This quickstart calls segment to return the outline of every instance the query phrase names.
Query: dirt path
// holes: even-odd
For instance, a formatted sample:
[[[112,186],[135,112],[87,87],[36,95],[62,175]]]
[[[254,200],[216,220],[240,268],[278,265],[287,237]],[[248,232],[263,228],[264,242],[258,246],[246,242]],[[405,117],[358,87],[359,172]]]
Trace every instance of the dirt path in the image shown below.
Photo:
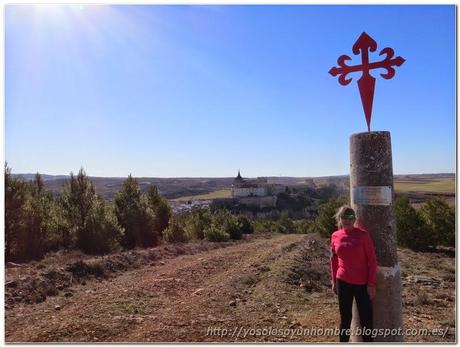
[[[300,235],[267,235],[267,238],[259,238],[239,245],[192,255],[184,255],[168,261],[163,265],[149,266],[128,272],[113,279],[98,281],[74,287],[73,295],[69,297],[62,296],[50,297],[43,303],[32,305],[20,305],[6,312],[6,341],[198,341],[234,341],[236,336],[218,336],[219,329],[271,327],[279,328],[297,325],[296,315],[288,312],[293,305],[304,307],[303,315],[307,315],[308,298],[304,295],[301,287],[287,283],[290,259],[299,254],[300,248],[306,244],[308,236]],[[284,341],[285,337],[273,337],[247,336],[238,340],[261,340]]]
[[[229,247],[211,250],[196,254],[179,256],[161,263],[126,272],[115,278],[89,281],[86,285],[76,285],[71,288],[71,293],[52,297],[39,304],[21,304],[5,311],[6,322],[5,331],[7,342],[119,342],[213,341],[218,342],[241,341],[278,341],[293,342],[336,341],[336,336],[297,336],[287,332],[297,328],[334,328],[339,320],[336,298],[328,289],[329,284],[327,243],[313,235],[296,235],[266,234]]]

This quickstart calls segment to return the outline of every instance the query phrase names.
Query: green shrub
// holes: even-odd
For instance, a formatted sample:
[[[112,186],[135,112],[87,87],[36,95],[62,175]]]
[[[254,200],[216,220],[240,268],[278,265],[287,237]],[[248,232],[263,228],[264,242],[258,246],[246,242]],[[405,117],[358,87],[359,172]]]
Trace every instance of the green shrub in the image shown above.
[[[210,227],[204,230],[204,236],[206,240],[214,242],[220,242],[227,241],[230,239],[230,235],[221,229],[221,228],[214,225],[211,225]]]
[[[212,215],[208,209],[199,209],[192,212],[185,221],[184,226],[188,235],[190,239],[195,239],[199,240],[204,239],[204,230],[210,227],[212,222]]]
[[[318,231],[321,236],[329,238],[330,236],[337,228],[336,222],[334,216],[338,209],[343,205],[348,203],[347,199],[343,198],[334,198],[325,203],[324,203],[319,206],[318,215],[314,222],[315,224],[314,228]]]
[[[11,173],[11,169],[5,166],[5,255],[7,261],[25,261],[33,259],[40,259],[49,250],[55,248],[59,245],[58,234],[59,227],[58,223],[57,214],[58,209],[51,193],[44,191],[44,185],[41,176],[37,173],[34,180],[28,183],[19,178],[14,177]]]
[[[287,213],[283,211],[280,215],[279,219],[277,220],[275,224],[276,232],[287,234],[289,233],[293,233],[295,228],[293,221],[289,218]]]
[[[298,234],[305,234],[314,232],[314,227],[313,229],[314,222],[310,220],[300,220],[294,222],[294,232]]]
[[[426,225],[418,212],[411,206],[408,197],[399,197],[395,199],[394,209],[396,222],[397,237],[397,241],[400,246],[407,247],[415,251],[426,250],[430,246],[434,244],[434,236]]]
[[[103,199],[98,198],[96,201],[87,218],[83,229],[80,231],[78,241],[78,248],[88,254],[106,254],[116,250],[119,246],[119,242],[123,234],[123,229],[118,223],[116,217],[111,209],[105,206]]]
[[[24,181],[15,177],[11,173],[11,169],[5,164],[5,247],[5,253],[6,261],[14,260],[18,260],[19,253],[21,253],[20,248],[21,235],[24,229],[23,220],[25,213],[25,206],[29,196],[29,191]]]
[[[434,238],[435,246],[440,245],[451,247],[455,247],[455,210],[447,204],[446,201],[440,198],[431,198],[424,203],[420,209],[420,214],[425,223],[432,234]]]
[[[145,194],[148,204],[150,208],[153,212],[155,216],[155,230],[160,236],[168,226],[172,213],[171,209],[166,199],[160,195],[156,186],[150,186],[148,190]]]
[[[81,167],[77,176],[70,174],[70,179],[65,185],[59,200],[60,208],[56,216],[61,234],[61,244],[66,248],[75,247],[89,254],[105,254],[117,249],[121,238],[123,234],[123,229],[119,224],[114,213],[110,208],[106,207],[104,201],[97,195],[93,184]]]
[[[60,197],[60,204],[62,208],[64,223],[62,229],[62,243],[65,248],[70,248],[75,246],[75,243],[81,245],[80,239],[88,216],[97,197],[94,186],[82,168],[81,168],[77,176],[76,176],[71,172],[69,181],[64,185],[63,191]]]
[[[256,220],[255,220],[253,224],[255,233],[273,232],[277,232],[277,227],[275,223],[268,219],[260,218]]]
[[[245,234],[250,234],[254,233],[254,228],[251,222],[247,217],[243,215],[239,215],[237,218],[237,222],[239,226],[242,233]]]
[[[188,242],[189,239],[187,234],[185,230],[180,224],[179,222],[173,219],[169,222],[169,226],[163,231],[163,236],[164,240],[170,243],[174,243],[183,242],[183,243]]]
[[[239,225],[237,221],[236,220],[227,224],[224,229],[226,233],[228,233],[231,239],[238,240],[242,239],[243,232]]]
[[[21,235],[21,247],[23,254],[22,259],[40,259],[53,245],[58,235],[58,225],[55,213],[56,208],[54,200],[51,194],[44,191],[42,184],[41,177],[37,174],[36,178],[29,185],[31,192],[24,209],[25,213],[23,220],[24,229]],[[41,186],[38,190],[36,186]]]
[[[121,241],[122,247],[130,249],[136,247],[149,247],[158,243],[159,235],[156,230],[156,217],[149,204],[148,199],[145,195],[141,195],[140,189],[137,182],[130,174],[123,184],[120,190],[116,195],[114,200],[115,212],[118,222],[124,229],[124,235]]]
[[[239,224],[236,216],[232,215],[229,211],[225,210],[218,210],[213,216],[213,223],[216,227],[221,229],[233,239],[237,240],[242,238],[242,230]]]

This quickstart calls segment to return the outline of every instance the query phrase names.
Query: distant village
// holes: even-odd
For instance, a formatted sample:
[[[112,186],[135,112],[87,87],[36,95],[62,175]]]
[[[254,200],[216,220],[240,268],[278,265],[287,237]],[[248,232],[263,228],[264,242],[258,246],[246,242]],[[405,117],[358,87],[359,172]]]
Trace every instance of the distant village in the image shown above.
[[[315,187],[313,180],[307,180],[297,185],[277,183],[275,177],[270,180],[266,177],[248,178],[243,178],[239,169],[238,174],[233,180],[231,187],[231,197],[225,198],[218,198],[211,200],[192,200],[185,202],[173,202],[172,205],[174,212],[186,212],[196,208],[210,206],[225,206],[227,207],[242,206],[254,212],[266,213],[276,208],[279,195],[281,193],[289,194],[304,189],[314,189]],[[308,211],[302,211],[299,218],[309,214]]]

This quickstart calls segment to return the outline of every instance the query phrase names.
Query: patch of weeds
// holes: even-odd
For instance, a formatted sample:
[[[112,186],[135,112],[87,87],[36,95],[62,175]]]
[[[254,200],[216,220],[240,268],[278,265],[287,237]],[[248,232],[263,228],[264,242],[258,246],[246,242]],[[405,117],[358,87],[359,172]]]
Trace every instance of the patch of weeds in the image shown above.
[[[112,308],[118,313],[123,314],[138,314],[143,315],[148,314],[148,308],[145,302],[141,300],[135,299],[132,301],[123,301],[115,302],[112,304]]]
[[[100,262],[96,262],[92,264],[91,264],[90,268],[91,270],[91,274],[92,274],[97,277],[104,277],[105,275],[105,271],[104,264]]]
[[[99,277],[105,277],[105,268],[103,262],[96,262],[89,264],[82,261],[77,261],[77,262],[67,265],[66,270],[71,273],[74,277],[79,278],[86,278],[92,275]]]
[[[449,282],[455,282],[455,273],[447,273],[449,274],[444,274],[442,277],[443,280]]]
[[[245,275],[240,278],[240,283],[241,283],[246,286],[251,286],[257,283],[257,279],[253,276],[249,275]]]
[[[82,278],[87,277],[90,272],[90,268],[88,264],[80,260],[80,261],[75,262],[70,264],[66,266],[66,271],[71,272],[74,277],[78,278]]]
[[[456,316],[449,318],[445,319],[439,323],[441,324],[439,325],[446,327],[455,327],[456,322],[455,317]]]
[[[49,284],[46,289],[46,296],[55,296],[59,294],[59,292],[57,288],[53,285]]]
[[[262,265],[259,267],[259,271],[262,272],[267,272],[271,270],[271,268],[267,265]]]
[[[429,299],[427,294],[423,291],[419,291],[416,295],[413,301],[415,306],[421,306],[425,305],[429,303]]]

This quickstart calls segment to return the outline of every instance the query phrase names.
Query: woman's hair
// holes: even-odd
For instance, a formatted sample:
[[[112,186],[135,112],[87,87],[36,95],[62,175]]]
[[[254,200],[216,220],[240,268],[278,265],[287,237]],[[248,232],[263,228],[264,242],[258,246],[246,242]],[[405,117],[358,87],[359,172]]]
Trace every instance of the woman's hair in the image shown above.
[[[341,222],[341,220],[344,215],[351,214],[355,215],[355,212],[351,207],[347,205],[344,205],[340,207],[334,217],[337,223],[338,228],[341,229],[343,226]]]

